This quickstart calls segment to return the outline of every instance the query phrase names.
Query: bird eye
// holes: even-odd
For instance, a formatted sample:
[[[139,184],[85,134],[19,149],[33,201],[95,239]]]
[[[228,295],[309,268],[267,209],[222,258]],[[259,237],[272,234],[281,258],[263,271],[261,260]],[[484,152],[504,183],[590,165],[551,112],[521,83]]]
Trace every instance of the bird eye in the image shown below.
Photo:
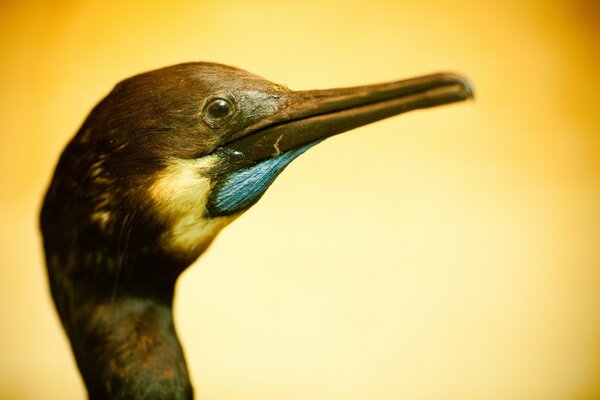
[[[205,120],[211,125],[222,123],[226,119],[232,115],[234,111],[234,107],[232,103],[228,100],[223,98],[215,98],[208,103],[205,107]]]

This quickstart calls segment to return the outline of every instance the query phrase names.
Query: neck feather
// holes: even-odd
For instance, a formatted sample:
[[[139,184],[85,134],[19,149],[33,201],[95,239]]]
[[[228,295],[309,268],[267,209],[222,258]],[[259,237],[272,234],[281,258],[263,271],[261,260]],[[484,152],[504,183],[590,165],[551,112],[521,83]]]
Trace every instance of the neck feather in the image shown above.
[[[71,327],[70,336],[79,367],[87,387],[90,399],[193,399],[193,394],[182,350],[176,335],[172,317],[172,306],[152,299],[129,297],[121,297],[108,302],[84,306]]]

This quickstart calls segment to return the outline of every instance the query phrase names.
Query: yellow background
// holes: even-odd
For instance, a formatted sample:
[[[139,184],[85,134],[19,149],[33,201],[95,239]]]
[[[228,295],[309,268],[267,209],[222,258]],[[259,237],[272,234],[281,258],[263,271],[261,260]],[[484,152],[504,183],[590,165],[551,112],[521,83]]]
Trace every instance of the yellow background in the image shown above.
[[[209,251],[179,279],[175,315],[198,397],[205,399],[336,399],[587,400],[600,398],[600,11],[597,1],[308,1],[4,1],[0,7],[0,399],[80,399],[85,393],[49,296],[37,227],[38,207],[59,153],[95,103],[121,79],[149,69],[191,60],[215,61],[235,65],[297,90],[367,84],[445,70],[464,72],[474,81],[477,102],[408,114],[336,137],[312,150],[287,169],[259,203],[220,235]]]

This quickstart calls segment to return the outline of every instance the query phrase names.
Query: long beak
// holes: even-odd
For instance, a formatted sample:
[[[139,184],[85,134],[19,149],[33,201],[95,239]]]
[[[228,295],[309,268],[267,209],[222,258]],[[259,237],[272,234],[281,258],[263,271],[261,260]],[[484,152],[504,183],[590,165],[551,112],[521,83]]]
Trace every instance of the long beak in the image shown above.
[[[338,134],[382,119],[413,110],[433,107],[466,100],[473,97],[473,91],[470,82],[460,75],[448,73],[439,73],[395,82],[348,88],[291,92],[288,105],[270,116],[237,133],[233,139],[224,145],[225,148],[239,151],[252,160],[258,161],[276,156],[288,150]]]

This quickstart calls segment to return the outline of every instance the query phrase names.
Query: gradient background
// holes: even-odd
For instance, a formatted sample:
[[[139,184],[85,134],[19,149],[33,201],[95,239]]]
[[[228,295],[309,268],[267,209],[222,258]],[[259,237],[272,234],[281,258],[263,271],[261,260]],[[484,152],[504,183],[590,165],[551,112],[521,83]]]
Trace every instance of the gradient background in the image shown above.
[[[467,73],[476,87],[477,102],[412,113],[329,139],[291,165],[256,206],[222,233],[209,252],[179,280],[175,315],[198,397],[205,399],[444,399],[577,400],[600,399],[600,8],[598,1],[328,1],[286,3],[279,1],[4,1],[0,4],[0,271],[0,399],[81,399],[85,392],[49,297],[37,225],[38,208],[59,153],[96,102],[121,79],[149,69],[191,60],[215,61],[235,65],[297,90],[358,85],[448,70]]]

